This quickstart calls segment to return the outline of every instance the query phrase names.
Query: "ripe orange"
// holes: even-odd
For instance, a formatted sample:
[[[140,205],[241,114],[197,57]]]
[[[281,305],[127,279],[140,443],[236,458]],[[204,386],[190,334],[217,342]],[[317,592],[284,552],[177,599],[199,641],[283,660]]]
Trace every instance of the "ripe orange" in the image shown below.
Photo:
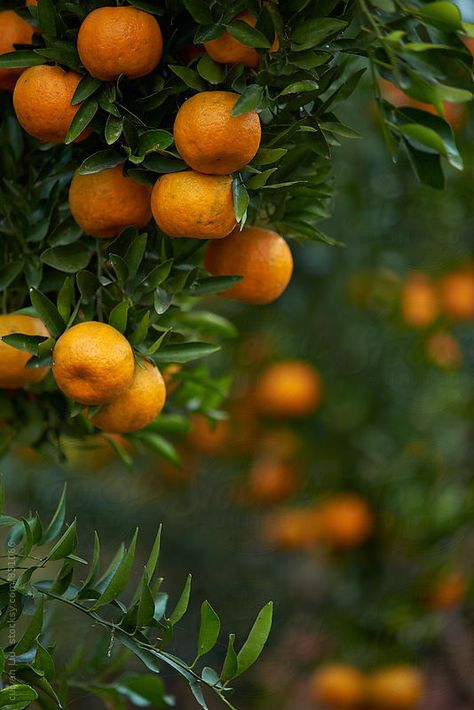
[[[38,0],[26,0],[26,5],[28,6],[37,5]]]
[[[319,514],[312,508],[292,508],[279,511],[270,517],[266,523],[263,532],[263,536],[266,542],[279,548],[291,550],[304,550],[313,546],[320,537],[321,531],[321,523]]]
[[[214,424],[210,422],[208,418],[201,414],[197,414],[192,417],[192,427],[188,435],[188,440],[197,451],[208,454],[215,454],[222,453],[226,448],[229,442],[230,432],[230,426],[228,421],[224,420],[220,420]]]
[[[179,110],[174,125],[174,138],[177,149],[184,161],[196,171],[207,174],[224,175],[239,170],[252,160],[259,148],[261,137],[260,119],[255,109],[236,117],[232,116],[232,111],[239,97],[236,93],[224,91],[207,91],[198,93],[186,101]]]
[[[274,231],[255,227],[245,227],[241,232],[238,227],[225,239],[209,244],[205,256],[205,267],[214,276],[231,275],[243,276],[242,280],[220,294],[227,297],[253,304],[267,304],[277,299],[287,287],[293,271],[293,260],[290,248],[284,239]]]
[[[474,318],[474,274],[468,270],[460,270],[445,275],[440,281],[441,305],[448,318],[457,321],[470,320]]]
[[[274,457],[270,456],[258,459],[251,468],[247,482],[247,493],[248,497],[251,502],[266,504],[273,504],[287,500],[293,496],[297,490],[300,478],[297,468],[292,464],[281,461]]]
[[[42,142],[53,143],[63,143],[71,123],[79,108],[79,105],[71,105],[71,100],[78,85],[82,78],[81,74],[71,71],[65,71],[59,66],[40,65],[31,67],[25,70],[17,82],[14,90],[13,101],[17,118],[25,131]],[[92,132],[87,128],[76,140],[76,142],[83,140]]]
[[[345,549],[357,546],[366,541],[372,533],[374,528],[374,515],[367,501],[355,494],[348,493],[334,496],[317,506],[321,519],[322,538],[332,547],[337,549],[341,548]]]
[[[340,664],[331,664],[316,671],[311,679],[311,694],[313,699],[331,709],[338,710],[354,710],[361,707],[364,703],[366,695],[366,679],[363,673],[353,666]]]
[[[408,665],[402,665],[384,668],[373,674],[368,681],[368,695],[370,702],[370,707],[379,710],[412,710],[421,702],[424,692],[424,679],[422,673],[417,669]]]
[[[166,397],[166,387],[162,376],[156,365],[143,360],[142,365],[136,367],[133,382],[128,389],[110,402],[104,405],[92,419],[92,423],[100,429],[108,433],[122,434],[137,431],[152,422],[160,413],[165,403]]]
[[[434,115],[438,115],[437,109],[431,104],[418,101],[405,94],[402,90],[391,82],[381,79],[380,82],[380,88],[384,99],[396,107],[410,107],[425,111]],[[467,111],[463,104],[448,102],[444,102],[445,120],[456,130],[461,130],[464,126],[467,120]]]
[[[424,327],[430,324],[437,318],[439,311],[439,303],[437,289],[427,275],[417,272],[411,272],[406,278],[405,282],[402,289],[401,302],[401,309],[403,318],[408,325],[415,327]]]
[[[69,194],[69,202],[72,215],[78,224],[87,235],[104,238],[109,238],[115,236],[128,226],[143,227],[151,220],[151,209],[150,204],[151,188],[137,182],[132,178],[124,176],[122,165],[117,167],[103,170],[97,173],[82,175],[76,172],[71,183]]]
[[[261,414],[271,417],[300,417],[310,415],[320,404],[322,397],[322,382],[319,374],[313,366],[308,363],[300,361],[282,361],[269,366],[261,375],[256,387],[256,401],[257,407]]]
[[[5,10],[0,12],[0,55],[8,53],[15,50],[14,44],[30,44],[32,40],[34,29],[29,23],[24,20],[13,10]],[[20,68],[10,69],[0,69],[0,90],[9,91],[13,91],[18,78],[24,70]]]
[[[451,572],[439,578],[428,596],[428,605],[435,610],[445,611],[458,606],[464,601],[468,590],[468,586],[466,578],[458,572]]]
[[[204,175],[194,171],[164,174],[156,183],[152,191],[151,206],[154,218],[160,229],[169,236],[208,239],[219,239],[228,235],[236,225],[232,189],[232,178],[228,176]]]
[[[427,342],[427,353],[430,360],[440,367],[449,368],[456,368],[460,366],[463,358],[462,352],[458,342],[450,333],[444,332],[439,332],[432,335]]]
[[[31,354],[19,350],[0,341],[0,388],[9,389],[16,388],[41,381],[48,373],[50,367],[40,368],[26,368],[26,365],[31,358]],[[49,332],[41,320],[31,316],[11,314],[12,315],[0,315],[0,336],[9,335],[15,333],[20,333],[26,335],[36,335],[49,337]]]
[[[242,43],[238,40],[234,38],[225,30],[218,38],[204,42],[205,49],[214,61],[225,64],[232,64],[243,63],[246,67],[257,68],[260,62],[260,56],[257,50]],[[256,18],[250,11],[246,10],[235,18],[255,27],[256,23]],[[277,35],[269,53],[278,51],[279,47],[279,41]]]
[[[119,396],[131,386],[135,372],[135,361],[132,349],[126,338],[112,326],[99,322],[92,321],[80,323],[72,327],[60,336],[53,350],[53,374],[59,387],[67,397],[82,404],[93,405],[104,404]]]
[[[92,11],[83,21],[78,34],[77,45],[80,58],[87,71],[94,77],[106,81],[113,81],[121,74],[127,75],[129,79],[141,78],[153,71],[161,59],[163,48],[163,41],[160,27],[153,15],[133,7],[101,7]]]

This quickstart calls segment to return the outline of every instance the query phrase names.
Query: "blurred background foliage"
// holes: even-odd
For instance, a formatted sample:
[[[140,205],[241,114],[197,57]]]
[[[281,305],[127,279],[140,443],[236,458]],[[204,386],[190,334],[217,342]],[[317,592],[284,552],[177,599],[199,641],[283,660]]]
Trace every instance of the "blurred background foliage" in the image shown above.
[[[203,301],[203,308],[216,310],[236,324],[240,335],[209,360],[210,375],[215,379],[232,369],[236,372],[226,420],[214,429],[198,417],[190,433],[170,434],[183,458],[181,469],[150,455],[138,457],[128,470],[105,441],[92,438],[87,449],[65,441],[70,461],[62,466],[26,448],[16,447],[1,464],[13,508],[53,509],[65,476],[68,481],[70,515],[80,515],[82,530],[100,528],[104,543],[129,538],[138,523],[145,538],[151,538],[159,521],[164,523],[163,567],[172,593],[178,593],[187,571],[196,572],[195,601],[208,597],[218,600],[222,616],[244,630],[265,600],[275,599],[275,625],[270,644],[258,668],[239,687],[242,708],[294,710],[319,706],[311,679],[319,665],[336,660],[370,672],[393,663],[421,666],[428,680],[423,708],[450,710],[473,707],[472,656],[472,570],[474,494],[471,469],[474,360],[474,285],[472,189],[474,173],[474,124],[468,115],[459,138],[466,171],[449,173],[447,190],[441,193],[417,184],[404,158],[394,167],[384,147],[376,110],[364,85],[345,110],[365,140],[347,141],[335,156],[338,192],[333,218],[324,224],[325,232],[346,246],[294,245],[295,276],[285,295],[275,305],[251,308],[215,297]],[[280,360],[309,362],[319,374],[323,395],[313,397],[313,413],[302,417],[264,416],[260,388],[267,367]],[[176,645],[185,657],[192,655],[183,632]],[[194,707],[174,686],[179,708]],[[333,535],[321,533],[331,514]]]

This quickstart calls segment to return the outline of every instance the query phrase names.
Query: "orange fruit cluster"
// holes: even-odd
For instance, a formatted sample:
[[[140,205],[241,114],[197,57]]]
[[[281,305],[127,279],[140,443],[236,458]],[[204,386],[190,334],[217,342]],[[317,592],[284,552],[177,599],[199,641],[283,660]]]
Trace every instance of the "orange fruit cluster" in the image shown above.
[[[212,275],[238,275],[243,279],[221,295],[254,304],[265,304],[277,299],[289,284],[293,268],[292,254],[286,242],[273,231],[250,227],[240,231],[237,227],[234,205],[232,174],[244,168],[255,156],[260,146],[261,136],[260,118],[254,109],[239,115],[232,113],[240,96],[230,91],[202,91],[189,99],[178,110],[173,129],[177,150],[190,169],[185,171],[165,174],[157,180],[153,190],[124,175],[121,166],[90,174],[75,174],[70,189],[70,208],[76,221],[87,235],[102,238],[113,238],[127,226],[144,227],[153,216],[159,228],[170,237],[222,240],[222,244],[211,244],[206,254],[206,267]],[[123,74],[130,79],[137,79],[151,73],[160,62],[163,51],[163,40],[160,26],[154,16],[134,7],[99,7],[87,15],[80,27],[77,42],[80,59],[89,75],[104,81],[113,81]],[[74,71],[65,71],[60,66],[42,65],[19,70],[0,70],[0,88],[14,88],[13,101],[18,121],[29,134],[42,142],[63,143],[80,106],[72,103],[82,76]],[[256,50],[241,43],[225,31],[220,37],[205,43],[207,51],[217,62],[232,63],[242,62],[250,67],[257,67],[261,58]],[[13,50],[16,43],[31,43],[34,28],[11,11],[0,12],[0,53]],[[245,11],[235,18],[255,27],[256,18],[250,11]],[[74,140],[82,141],[90,135],[91,129],[86,129]],[[270,51],[278,49],[278,37]]]
[[[135,431],[144,427],[157,417],[165,404],[166,387],[160,372],[155,365],[146,361],[136,366],[133,351],[126,338],[112,326],[98,322],[92,321],[77,324],[61,335],[53,350],[53,372],[57,385],[67,397],[83,405],[100,405],[101,409],[92,418],[92,422],[100,429],[108,433],[120,434]]]
[[[396,665],[383,668],[367,675],[354,666],[334,663],[319,669],[311,676],[310,687],[311,697],[329,710],[359,710],[366,708],[373,710],[413,710],[421,704],[425,690],[425,681],[421,671],[411,665]]]

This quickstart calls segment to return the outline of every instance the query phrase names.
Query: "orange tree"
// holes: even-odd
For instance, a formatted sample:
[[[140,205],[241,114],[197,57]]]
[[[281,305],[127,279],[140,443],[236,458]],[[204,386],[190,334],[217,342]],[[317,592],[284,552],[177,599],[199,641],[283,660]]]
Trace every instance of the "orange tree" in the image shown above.
[[[291,275],[292,257],[281,237],[332,242],[316,225],[328,215],[333,194],[332,151],[341,138],[357,134],[334,115],[337,104],[346,101],[369,67],[388,146],[394,158],[404,149],[421,180],[439,188],[443,183],[442,158],[458,169],[463,166],[448,123],[444,120],[445,102],[463,102],[471,99],[472,61],[463,39],[474,31],[451,2],[402,2],[389,0],[268,2],[134,1],[127,4],[41,0],[27,3],[4,0],[0,14],[2,32],[0,158],[2,171],[0,291],[2,295],[1,444],[4,451],[14,442],[61,454],[65,434],[81,439],[100,430],[126,459],[129,446],[148,446],[175,462],[177,453],[162,434],[187,428],[187,413],[197,410],[219,420],[227,381],[187,364],[216,352],[221,339],[234,334],[233,326],[220,316],[196,308],[200,296],[216,292],[253,303],[267,303],[283,291]],[[47,554],[33,550],[52,541],[36,515],[22,521],[5,518],[26,573],[4,582],[3,624],[14,607],[22,617],[23,603],[32,600],[36,611],[24,637],[7,646],[7,657],[19,660],[21,682],[11,707],[27,707],[37,696],[43,707],[58,707],[49,653],[39,641],[44,597],[85,612],[148,665],[150,654],[182,673],[202,707],[207,707],[200,687],[207,684],[229,705],[223,684],[239,670],[231,640],[223,676],[205,667],[199,680],[194,669],[164,652],[174,612],[166,616],[159,590],[151,585],[150,568],[127,606],[121,601],[135,546],[120,552],[103,578],[80,585],[73,579],[76,538],[73,524]],[[166,704],[166,698],[114,681],[100,684],[98,695],[122,708],[122,698]],[[382,98],[380,78],[394,82],[418,104],[398,107]],[[215,642],[218,625],[214,613],[204,605],[200,650]],[[171,385],[164,415],[164,383],[174,378],[184,383],[174,403]],[[268,634],[268,610],[256,626],[257,651]],[[45,583],[43,566],[64,559],[57,578]],[[160,640],[152,645],[149,634],[158,624]],[[253,655],[243,646],[241,670]],[[8,597],[12,580],[15,587],[15,606]],[[97,692],[97,675],[85,688]],[[261,239],[265,252],[253,251]],[[107,618],[95,613],[107,606]],[[37,567],[42,581],[32,578]]]

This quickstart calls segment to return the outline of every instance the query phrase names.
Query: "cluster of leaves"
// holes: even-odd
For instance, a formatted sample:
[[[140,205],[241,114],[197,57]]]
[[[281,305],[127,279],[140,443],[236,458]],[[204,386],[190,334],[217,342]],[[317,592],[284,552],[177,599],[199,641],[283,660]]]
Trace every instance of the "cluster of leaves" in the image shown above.
[[[248,669],[257,660],[269,635],[272,618],[272,603],[268,604],[260,611],[246,640],[238,652],[235,648],[235,634],[229,636],[227,651],[220,672],[206,665],[199,672],[196,666],[204,656],[213,650],[220,635],[221,621],[207,600],[202,604],[195,660],[190,665],[166,650],[172,641],[175,627],[187,611],[191,588],[191,575],[187,578],[183,591],[173,609],[167,612],[168,596],[162,589],[163,578],[156,575],[160,549],[161,527],[158,532],[140,578],[134,590],[130,590],[138,530],[127,549],[122,544],[105,571],[100,572],[100,540],[95,534],[93,557],[84,580],[78,570],[89,563],[77,555],[78,540],[75,521],[65,526],[65,490],[48,526],[44,526],[38,514],[19,519],[4,514],[0,515],[0,526],[10,529],[5,542],[0,583],[0,628],[7,631],[7,639],[0,654],[0,663],[4,681],[0,694],[0,706],[13,710],[21,710],[35,701],[46,710],[65,707],[75,688],[108,702],[107,706],[122,710],[128,701],[134,706],[168,707],[175,703],[166,693],[163,681],[158,676],[163,668],[171,669],[188,684],[199,706],[207,709],[203,690],[210,689],[231,709],[229,683]],[[103,630],[97,654],[103,658],[98,673],[97,658],[92,666],[96,674],[88,675],[85,649],[79,649],[72,662],[61,669],[55,669],[54,609],[58,606],[87,616],[89,621]],[[139,675],[125,671],[134,656],[148,671]]]
[[[184,363],[218,350],[217,340],[235,333],[231,325],[211,313],[192,310],[196,297],[221,291],[233,283],[233,278],[210,278],[200,266],[204,244],[196,240],[170,240],[152,225],[145,235],[129,229],[111,243],[97,242],[84,235],[69,215],[66,191],[75,168],[86,174],[123,164],[127,173],[150,185],[163,173],[182,170],[184,166],[173,144],[172,124],[178,108],[189,95],[207,89],[228,89],[240,94],[234,113],[258,109],[263,124],[262,147],[252,162],[233,178],[236,219],[274,227],[290,238],[332,241],[316,225],[329,215],[333,192],[331,173],[332,150],[341,138],[359,135],[336,118],[334,108],[352,94],[369,63],[374,71],[392,75],[412,94],[431,101],[441,110],[441,99],[468,100],[471,81],[470,56],[458,34],[472,32],[450,2],[408,4],[389,0],[326,0],[316,3],[305,0],[266,3],[233,1],[170,0],[158,4],[147,0],[130,0],[130,4],[157,15],[165,40],[164,57],[156,72],[135,82],[121,75],[116,82],[102,82],[86,75],[77,54],[76,39],[81,20],[92,10],[107,3],[99,1],[39,0],[37,6],[23,7],[19,0],[5,0],[4,4],[40,26],[33,45],[0,57],[0,67],[25,67],[53,61],[84,74],[72,102],[80,107],[71,125],[65,147],[40,146],[25,136],[18,126],[7,96],[2,97],[2,123],[0,127],[0,159],[3,170],[0,210],[1,253],[0,284],[3,312],[21,310],[41,316],[51,331],[51,339],[10,337],[6,342],[33,353],[32,367],[48,363],[55,339],[77,319],[105,319],[127,335],[138,353],[161,363]],[[397,145],[406,145],[422,178],[439,184],[440,155],[459,168],[461,162],[448,125],[442,118],[414,110],[391,111],[384,105],[387,137],[394,155]],[[217,64],[205,52],[189,60],[189,50],[226,31],[262,54],[259,70]],[[38,421],[49,421],[50,442],[64,426],[65,401],[39,413]],[[214,415],[224,394],[219,387],[207,409],[198,398],[198,407]],[[246,8],[257,17],[256,28],[234,18]],[[92,137],[76,145],[72,142],[87,126],[93,129]],[[14,405],[30,409],[43,406],[25,396]],[[176,457],[159,436],[153,440],[155,448]],[[190,377],[204,393],[207,386],[191,373]],[[8,412],[13,403],[4,397],[2,408]],[[280,51],[269,52],[277,35]],[[84,420],[75,432],[91,430]],[[48,392],[48,383],[37,389]]]

